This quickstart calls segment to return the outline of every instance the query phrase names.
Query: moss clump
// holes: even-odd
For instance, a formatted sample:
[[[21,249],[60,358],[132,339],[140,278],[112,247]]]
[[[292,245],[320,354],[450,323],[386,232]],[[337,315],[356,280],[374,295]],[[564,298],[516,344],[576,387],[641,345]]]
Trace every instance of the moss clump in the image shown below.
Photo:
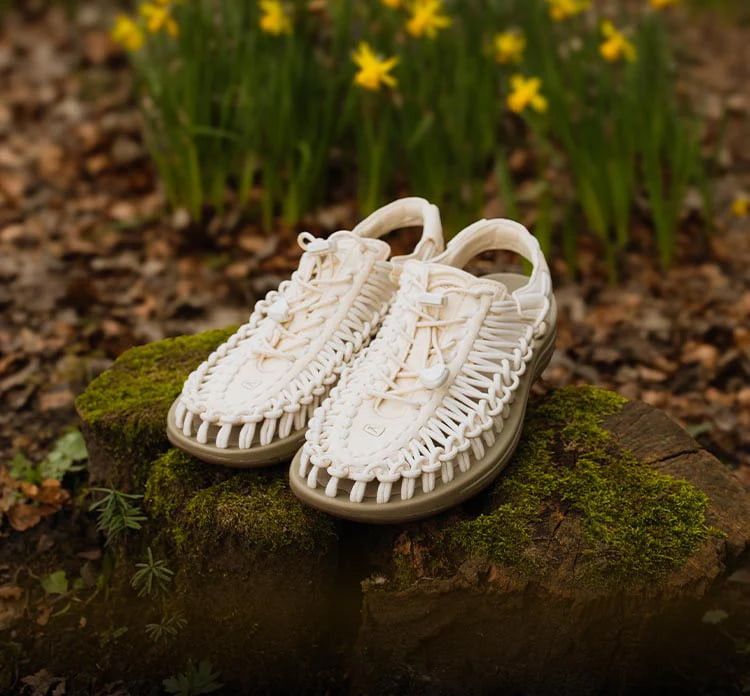
[[[549,542],[548,535],[536,541],[545,515],[573,516],[579,520],[581,533],[580,565],[598,579],[616,582],[654,579],[681,565],[709,533],[705,515],[708,503],[707,497],[687,482],[675,479],[641,463],[629,452],[622,449],[609,432],[602,427],[603,420],[620,410],[626,400],[614,393],[594,388],[569,388],[558,391],[531,410],[526,420],[524,436],[512,464],[494,487],[492,509],[472,520],[460,523],[448,533],[449,540],[465,552],[529,572],[538,571],[538,563]]]
[[[208,548],[229,540],[249,552],[275,552],[288,548],[307,553],[323,552],[335,537],[334,525],[330,518],[302,505],[290,492],[286,480],[275,471],[251,471],[236,473],[206,465],[178,450],[171,450],[155,462],[147,483],[145,501],[147,511],[165,530],[181,553],[200,555]]]
[[[184,509],[195,492],[215,483],[220,470],[199,461],[178,449],[171,449],[153,464],[146,486],[145,501],[150,517],[167,520],[175,519]]]
[[[142,466],[166,449],[165,422],[169,408],[180,392],[184,381],[190,372],[236,329],[232,328],[205,332],[197,335],[163,340],[128,350],[117,359],[112,367],[93,380],[86,390],[76,401],[76,407],[88,431],[98,442],[103,443],[113,458],[125,460],[132,459],[136,480],[128,482],[138,487],[144,482],[146,472],[141,470]]]

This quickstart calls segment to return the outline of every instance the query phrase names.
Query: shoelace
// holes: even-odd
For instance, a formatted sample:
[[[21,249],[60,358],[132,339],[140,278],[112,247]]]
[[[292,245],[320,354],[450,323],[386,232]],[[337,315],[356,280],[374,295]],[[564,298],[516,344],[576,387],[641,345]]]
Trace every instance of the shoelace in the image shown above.
[[[413,336],[407,333],[401,325],[395,325],[396,332],[411,346],[420,329],[429,329],[430,333],[429,344],[423,366],[418,370],[410,369],[406,363],[410,350],[397,363],[395,373],[386,366],[378,366],[380,382],[384,382],[384,388],[370,387],[367,391],[368,395],[377,400],[375,406],[376,412],[383,401],[393,400],[419,407],[423,405],[421,401],[408,397],[412,393],[441,386],[449,375],[447,365],[450,359],[446,356],[459,340],[454,336],[441,345],[441,329],[466,322],[466,317],[462,316],[451,319],[440,319],[422,307],[441,307],[450,294],[470,295],[475,293],[465,289],[452,286],[436,292],[420,291],[418,297],[407,306],[407,310],[415,313],[417,317]],[[399,386],[398,380],[416,380],[413,384]],[[395,350],[389,345],[391,356],[395,358]]]
[[[267,334],[261,334],[253,352],[262,358],[278,358],[292,362],[296,361],[296,351],[313,341],[311,330],[327,322],[328,314],[327,309],[338,304],[340,297],[336,292],[326,297],[328,289],[350,283],[355,275],[352,271],[337,277],[346,260],[338,262],[335,242],[317,238],[307,232],[302,232],[297,239],[299,246],[307,253],[313,255],[314,264],[307,278],[303,277],[299,271],[295,272],[287,288],[266,311],[268,318],[274,320],[274,324],[267,324]],[[351,251],[364,245],[362,239],[356,235],[348,233],[343,236],[356,242]],[[299,315],[306,316],[308,320],[297,324],[292,331],[287,326]],[[276,348],[283,340],[284,350]],[[287,291],[292,288],[296,289],[295,294]],[[292,300],[287,297],[293,295]]]

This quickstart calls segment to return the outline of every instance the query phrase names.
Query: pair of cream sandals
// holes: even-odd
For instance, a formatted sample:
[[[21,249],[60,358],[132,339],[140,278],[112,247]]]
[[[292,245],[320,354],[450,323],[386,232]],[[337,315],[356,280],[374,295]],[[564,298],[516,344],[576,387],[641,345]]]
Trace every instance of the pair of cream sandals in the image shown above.
[[[548,267],[536,239],[520,224],[506,220],[481,220],[459,233],[445,247],[438,208],[421,198],[405,198],[378,210],[351,231],[340,231],[323,240],[306,233],[298,235],[303,254],[294,275],[256,304],[249,320],[190,375],[168,415],[168,436],[174,445],[205,461],[235,468],[261,467],[293,459],[289,473],[291,489],[302,501],[334,515],[365,522],[402,522],[429,516],[467,499],[489,484],[503,469],[518,441],[531,385],[547,365],[554,348],[556,310]],[[461,269],[475,256],[489,250],[510,250],[530,261],[531,275],[501,274],[477,277]],[[378,238],[399,228],[422,226],[422,236],[411,255],[391,258],[389,245]]]

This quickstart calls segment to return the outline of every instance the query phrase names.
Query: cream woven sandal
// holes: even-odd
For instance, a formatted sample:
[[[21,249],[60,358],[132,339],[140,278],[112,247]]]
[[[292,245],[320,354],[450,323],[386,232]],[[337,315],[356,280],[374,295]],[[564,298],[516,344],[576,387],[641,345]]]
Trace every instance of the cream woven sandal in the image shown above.
[[[187,378],[182,393],[169,411],[167,432],[171,443],[205,461],[240,468],[262,466],[290,459],[303,443],[308,418],[325,398],[342,370],[373,337],[398,290],[395,270],[410,259],[427,259],[442,251],[444,245],[438,208],[419,198],[408,198],[394,202],[371,215],[351,231],[338,231],[325,240],[303,232],[298,239],[304,251],[297,271],[256,305],[248,321]],[[412,255],[390,259],[390,246],[378,238],[399,228],[422,226],[423,234]]]
[[[412,260],[405,264],[396,299],[376,339],[342,374],[340,381],[310,421],[305,444],[291,464],[290,481],[293,492],[306,503],[337,516],[359,521],[388,523],[403,522],[429,516],[465,500],[487,486],[501,471],[517,445],[531,385],[546,367],[554,348],[556,311],[548,267],[535,238],[523,226],[505,219],[476,222],[453,239],[443,254],[429,261]],[[510,250],[528,259],[533,267],[530,277],[514,274],[501,274],[478,278],[461,269],[475,254],[496,249]]]

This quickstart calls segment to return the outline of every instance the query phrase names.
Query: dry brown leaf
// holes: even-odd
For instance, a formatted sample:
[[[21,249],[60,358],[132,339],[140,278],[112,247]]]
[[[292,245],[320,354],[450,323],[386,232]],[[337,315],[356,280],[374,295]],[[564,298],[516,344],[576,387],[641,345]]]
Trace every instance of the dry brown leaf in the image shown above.
[[[58,410],[69,407],[74,402],[74,395],[68,388],[58,388],[50,391],[42,392],[38,397],[39,409],[45,412],[49,411]]]
[[[24,592],[22,588],[17,586],[8,585],[4,586],[0,586],[0,630],[6,630],[10,628],[19,620],[23,617],[26,603],[24,599]]]
[[[8,520],[12,528],[17,531],[25,531],[37,525],[44,516],[42,507],[32,505],[25,503],[18,503],[11,508],[7,513]]]
[[[710,371],[715,370],[719,356],[719,352],[717,348],[710,344],[700,344],[688,342],[684,347],[682,351],[682,359],[684,363],[699,363],[706,369]]]
[[[102,551],[98,548],[88,550],[77,553],[77,557],[87,560],[92,561],[100,559],[102,556]]]
[[[37,525],[44,518],[52,515],[59,511],[70,499],[70,493],[62,487],[60,481],[53,479],[47,479],[39,486],[25,482],[21,482],[14,480],[3,466],[0,470],[0,511],[5,513],[12,528],[17,531],[25,531]],[[26,500],[18,501],[18,494],[24,496]],[[25,501],[33,501],[34,504]]]
[[[23,597],[24,592],[22,587],[11,585],[5,585],[0,587],[0,600],[17,600]]]
[[[42,504],[51,506],[59,509],[70,500],[70,495],[68,491],[62,488],[60,481],[53,479],[49,479],[44,481],[38,493],[34,499]]]
[[[663,371],[651,368],[647,366],[640,366],[638,370],[640,376],[644,381],[649,382],[662,382],[666,380],[667,376]]]
[[[255,235],[250,233],[245,233],[238,240],[238,246],[245,252],[256,254],[264,250],[268,244],[268,236]]]
[[[46,603],[40,606],[38,615],[36,621],[37,624],[41,626],[46,626],[51,616],[52,612],[52,606]]]

